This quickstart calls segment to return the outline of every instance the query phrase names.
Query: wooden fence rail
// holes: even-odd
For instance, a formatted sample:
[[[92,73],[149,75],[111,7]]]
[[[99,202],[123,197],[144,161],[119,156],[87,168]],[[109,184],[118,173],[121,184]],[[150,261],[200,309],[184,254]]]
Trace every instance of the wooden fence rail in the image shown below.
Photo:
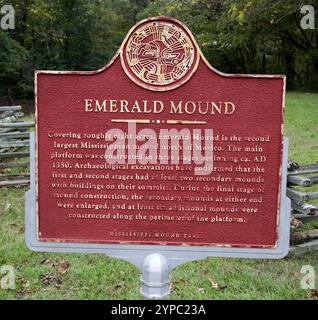
[[[14,172],[22,169],[20,168],[29,168],[29,130],[34,127],[34,122],[25,122],[20,120],[24,116],[21,106],[0,106],[0,188],[13,186],[28,185],[30,182],[30,176],[29,171],[24,169],[23,172]]]
[[[305,190],[318,183],[318,163],[300,165],[295,162],[290,161],[289,166],[287,179],[288,183],[287,188],[287,195],[291,200],[292,214],[292,218],[303,222],[318,221],[318,192],[314,190],[309,191]],[[297,255],[302,254],[308,251],[318,250],[318,230],[314,228],[314,230],[292,233],[291,238],[291,247],[290,252]]]

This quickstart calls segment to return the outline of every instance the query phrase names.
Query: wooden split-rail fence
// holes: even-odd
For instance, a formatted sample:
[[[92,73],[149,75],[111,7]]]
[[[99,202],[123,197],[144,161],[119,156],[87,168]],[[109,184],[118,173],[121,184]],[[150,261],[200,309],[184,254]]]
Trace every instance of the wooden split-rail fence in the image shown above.
[[[29,164],[29,135],[30,129],[34,127],[34,122],[29,122],[21,121],[21,119],[24,115],[21,106],[0,106],[0,187],[4,187],[24,185],[28,185],[30,181]]]
[[[318,163],[300,165],[295,162],[289,161],[288,175],[287,178],[288,183],[287,188],[287,196],[291,199],[292,215],[293,219],[297,223],[301,222],[302,223],[317,220],[318,222],[318,191],[318,187],[310,188],[318,184]],[[314,250],[318,250],[318,229],[311,230],[300,232],[295,232],[291,234],[291,241],[292,245],[291,250],[294,254],[301,254],[307,251]]]

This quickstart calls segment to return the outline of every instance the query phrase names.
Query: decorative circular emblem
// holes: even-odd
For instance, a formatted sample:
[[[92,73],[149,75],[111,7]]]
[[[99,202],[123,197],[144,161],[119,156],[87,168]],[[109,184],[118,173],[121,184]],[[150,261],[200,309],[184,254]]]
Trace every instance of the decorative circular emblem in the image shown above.
[[[189,80],[196,69],[198,64],[198,51],[190,35],[185,29],[172,21],[152,21],[139,26],[133,30],[125,44],[121,54],[121,58],[122,64],[128,76],[139,85],[147,89],[158,91],[162,91],[174,89]]]

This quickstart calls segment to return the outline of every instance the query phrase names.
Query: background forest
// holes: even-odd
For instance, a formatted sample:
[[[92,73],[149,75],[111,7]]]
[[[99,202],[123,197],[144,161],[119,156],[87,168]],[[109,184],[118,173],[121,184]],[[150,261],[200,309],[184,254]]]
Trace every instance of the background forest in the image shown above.
[[[317,16],[318,1],[278,0],[147,0],[46,0],[10,0],[0,0],[0,7],[5,4],[11,4],[16,10],[16,29],[7,31],[0,31],[0,94],[8,103],[18,98],[33,99],[33,78],[34,70],[93,70],[101,67],[107,63],[118,49],[125,35],[136,22],[149,16],[165,15],[177,18],[186,24],[194,34],[203,52],[211,64],[221,71],[233,73],[250,73],[287,74],[288,90],[318,91],[318,67],[317,28],[313,30],[301,28],[300,22],[303,15],[300,11],[301,5],[310,4],[315,7]]]

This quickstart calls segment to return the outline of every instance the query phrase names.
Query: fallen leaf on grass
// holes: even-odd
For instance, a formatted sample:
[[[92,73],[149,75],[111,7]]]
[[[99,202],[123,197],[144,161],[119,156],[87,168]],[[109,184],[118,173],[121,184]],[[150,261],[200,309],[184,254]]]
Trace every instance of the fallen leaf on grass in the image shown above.
[[[203,288],[198,288],[197,291],[199,292],[203,292],[201,293],[205,292],[205,289]]]
[[[53,260],[49,259],[45,259],[41,261],[41,264],[47,265],[51,267],[53,267],[55,264]]]
[[[58,268],[58,272],[62,274],[66,273],[68,270],[70,266],[70,264],[67,260],[63,260],[63,261],[64,262],[60,263],[60,267]]]
[[[62,283],[62,282],[56,275],[49,273],[47,273],[43,275],[42,274],[40,279],[41,279],[42,284],[46,286],[53,285],[57,288],[60,288]]]
[[[314,298],[317,299],[318,297],[318,290],[316,289],[311,289],[308,293],[308,294],[310,298]]]
[[[44,285],[48,285],[52,282],[53,278],[53,276],[49,274],[46,274],[41,276],[41,281]]]
[[[290,223],[291,223],[291,228],[294,229],[302,228],[304,226],[303,222],[297,219],[293,218]]]
[[[120,284],[116,284],[115,286],[115,290],[118,290],[122,288],[122,285]]]
[[[211,284],[211,287],[214,289],[218,289],[218,284],[214,279],[210,278],[208,278]]]
[[[221,285],[219,286],[219,290],[225,290],[227,287],[227,285],[223,284],[225,285]]]
[[[184,279],[182,278],[180,278],[174,282],[180,285],[184,285],[188,282]]]

